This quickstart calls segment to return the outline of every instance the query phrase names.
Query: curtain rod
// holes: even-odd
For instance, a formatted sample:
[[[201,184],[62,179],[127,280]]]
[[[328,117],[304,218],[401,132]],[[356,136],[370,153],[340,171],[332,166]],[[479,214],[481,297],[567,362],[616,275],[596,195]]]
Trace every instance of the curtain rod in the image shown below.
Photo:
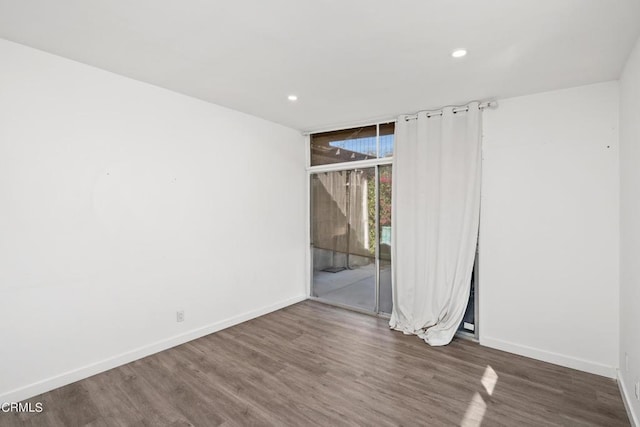
[[[448,108],[452,107],[452,111],[455,113],[461,112],[465,112],[469,110],[469,105],[462,106],[448,106],[438,110],[426,110],[426,118],[437,116],[442,116],[444,108]],[[499,103],[496,101],[480,102],[477,108],[481,109],[497,107]],[[418,111],[418,113],[410,114],[405,116],[405,121],[413,120],[417,119],[419,113],[423,113]]]
[[[308,136],[312,134],[326,132],[349,129],[358,127],[362,127],[380,124],[397,122],[397,116],[384,118],[379,118],[375,120],[365,121],[360,121],[320,128],[312,130],[301,131],[302,136]],[[498,101],[486,101],[479,104],[479,109],[498,107]],[[437,110],[422,110],[428,112],[427,116],[430,117],[440,115],[442,114],[442,109]],[[455,112],[468,111],[468,105],[463,105],[461,106],[447,106],[449,107],[453,107]],[[416,119],[418,113],[406,115],[405,120],[411,120]]]

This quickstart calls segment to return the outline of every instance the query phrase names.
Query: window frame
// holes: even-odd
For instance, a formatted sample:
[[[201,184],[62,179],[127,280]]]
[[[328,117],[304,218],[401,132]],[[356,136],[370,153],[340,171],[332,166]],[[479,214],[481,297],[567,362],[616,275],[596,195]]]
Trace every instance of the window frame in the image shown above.
[[[388,157],[377,157],[372,159],[351,161],[311,166],[311,135],[320,133],[361,128],[376,125],[376,156],[380,156],[380,125],[392,123],[396,124],[396,120],[383,120],[377,122],[343,127],[332,129],[327,129],[305,133],[305,139],[306,157],[305,162],[307,171],[316,172],[345,170],[355,168],[362,168],[393,163],[393,155]],[[394,152],[395,150],[395,139],[394,141]]]

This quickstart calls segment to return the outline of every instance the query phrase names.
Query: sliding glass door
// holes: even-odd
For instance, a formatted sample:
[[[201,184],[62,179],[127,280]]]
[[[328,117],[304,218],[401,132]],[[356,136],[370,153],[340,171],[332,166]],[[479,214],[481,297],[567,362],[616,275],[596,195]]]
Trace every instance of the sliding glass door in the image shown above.
[[[385,165],[315,173],[311,174],[311,205],[312,295],[325,301],[376,313],[390,313],[392,305],[391,296],[391,262],[390,258],[391,238],[391,165]]]
[[[309,136],[308,168],[310,177],[311,221],[311,296],[325,302],[377,314],[391,314],[393,306],[391,249],[392,245],[392,162],[395,139],[395,122],[388,122],[359,127],[314,133]],[[477,297],[478,283],[476,270],[472,281],[468,307],[459,328],[460,333],[477,337]]]

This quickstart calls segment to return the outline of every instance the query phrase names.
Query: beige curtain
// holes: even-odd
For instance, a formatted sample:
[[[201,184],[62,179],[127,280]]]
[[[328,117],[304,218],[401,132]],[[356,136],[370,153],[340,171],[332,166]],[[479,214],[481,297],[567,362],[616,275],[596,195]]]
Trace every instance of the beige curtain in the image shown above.
[[[394,153],[392,218],[393,230],[392,256],[393,268],[393,309],[390,326],[405,333],[417,335],[431,345],[445,345],[451,341],[463,317],[468,300],[479,226],[481,155],[481,114],[478,103],[471,103],[466,111],[455,112],[452,108],[445,108],[440,115],[418,114],[417,119],[408,120],[404,115],[398,118]]]

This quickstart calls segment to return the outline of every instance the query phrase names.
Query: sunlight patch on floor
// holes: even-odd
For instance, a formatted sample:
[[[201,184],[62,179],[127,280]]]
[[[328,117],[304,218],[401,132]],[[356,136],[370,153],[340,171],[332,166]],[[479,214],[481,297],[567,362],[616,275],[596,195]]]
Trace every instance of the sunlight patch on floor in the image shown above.
[[[494,389],[498,379],[498,376],[491,366],[487,365],[485,371],[481,380],[481,382],[485,388],[485,389],[490,396],[492,395]]]
[[[460,426],[471,427],[481,426],[484,417],[487,410],[487,405],[480,392],[475,392],[461,422]],[[498,381],[498,375],[490,365],[487,365],[480,381],[489,397],[493,394],[496,385]]]
[[[476,427],[481,426],[487,406],[480,394],[476,392],[473,397],[462,420],[461,426],[466,427]]]

